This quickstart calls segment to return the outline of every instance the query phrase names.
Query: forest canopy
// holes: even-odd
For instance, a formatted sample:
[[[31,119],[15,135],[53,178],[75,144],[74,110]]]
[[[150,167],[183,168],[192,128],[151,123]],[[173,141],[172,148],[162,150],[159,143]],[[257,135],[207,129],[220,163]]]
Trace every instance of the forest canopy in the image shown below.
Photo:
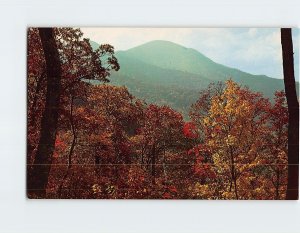
[[[191,106],[187,106],[188,116],[164,103],[155,103],[134,96],[126,86],[110,84],[110,73],[118,73],[122,66],[115,55],[114,46],[102,43],[98,48],[93,48],[89,40],[84,38],[80,29],[68,28],[56,28],[45,30],[31,27],[28,31],[28,49],[27,53],[28,71],[27,77],[28,93],[27,106],[28,110],[27,155],[27,192],[29,198],[63,198],[140,199],[285,199],[288,179],[288,108],[284,90],[277,90],[271,99],[235,81],[233,77],[227,77],[225,81],[216,81],[194,94],[198,97]],[[57,121],[52,124],[52,133],[46,151],[41,145],[42,138],[46,135],[43,131],[47,131],[46,112],[57,109]],[[55,54],[57,55],[56,64],[59,68],[55,74],[61,78],[56,80],[57,102],[52,102],[49,93],[52,84],[49,69],[53,68]],[[46,49],[53,52],[51,59],[47,59]]]

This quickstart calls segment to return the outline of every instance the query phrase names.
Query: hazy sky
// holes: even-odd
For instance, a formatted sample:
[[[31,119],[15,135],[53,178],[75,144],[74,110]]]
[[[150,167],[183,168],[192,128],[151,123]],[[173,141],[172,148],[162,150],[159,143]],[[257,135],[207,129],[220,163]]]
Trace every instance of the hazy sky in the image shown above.
[[[282,61],[280,37],[280,28],[82,28],[84,36],[98,43],[108,43],[114,46],[116,50],[125,50],[153,40],[166,40],[174,42],[189,48],[193,48],[207,56],[216,62],[254,74],[264,74],[276,78],[282,78]],[[293,29],[294,54],[295,62],[296,79],[299,80],[299,29]]]

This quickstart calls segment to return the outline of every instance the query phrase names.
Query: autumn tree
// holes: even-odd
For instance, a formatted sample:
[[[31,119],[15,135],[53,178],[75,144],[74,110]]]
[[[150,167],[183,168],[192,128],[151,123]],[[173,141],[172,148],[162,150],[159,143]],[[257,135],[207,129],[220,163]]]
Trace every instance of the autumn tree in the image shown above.
[[[128,178],[128,176],[132,176],[140,174],[137,169],[132,169],[131,164],[133,159],[130,141],[130,137],[135,134],[135,130],[138,126],[143,113],[144,103],[132,96],[125,87],[119,87],[107,84],[98,84],[96,85],[89,85],[85,101],[75,104],[73,110],[74,128],[76,132],[76,141],[72,158],[72,166],[69,167],[69,177],[65,176],[64,181],[58,191],[62,197],[70,197],[69,190],[75,186],[78,188],[91,191],[91,186],[97,187],[94,192],[95,196],[104,198],[125,197],[128,193],[127,188],[134,183],[138,183],[136,178]],[[80,184],[76,184],[77,179],[81,179]],[[79,192],[77,197],[81,197]],[[80,166],[84,164],[89,166]],[[88,192],[83,195],[89,195]]]
[[[88,106],[95,115],[96,116],[101,116],[105,118],[106,127],[111,135],[111,139],[113,143],[116,150],[116,154],[119,162],[130,163],[130,159],[125,151],[125,147],[127,147],[124,143],[128,144],[129,137],[135,134],[135,132],[140,123],[143,112],[144,105],[143,102],[131,95],[126,87],[119,87],[111,85],[95,85],[89,89]]]
[[[183,119],[182,115],[174,110],[167,106],[158,106],[151,103],[147,108],[144,113],[144,122],[142,126],[138,130],[137,135],[133,138],[134,142],[137,146],[140,154],[141,163],[144,164],[150,165],[149,167],[151,171],[152,180],[152,184],[156,184],[157,168],[157,164],[160,163],[162,164],[163,173],[166,177],[165,156],[166,150],[170,150],[178,148],[182,143],[183,133],[182,135],[183,127]]]
[[[274,104],[270,108],[267,113],[268,121],[268,132],[267,136],[262,140],[265,140],[268,146],[267,151],[268,151],[260,161],[264,164],[266,169],[263,174],[265,179],[266,179],[265,183],[266,185],[268,181],[272,183],[266,187],[270,191],[270,195],[269,199],[285,199],[285,194],[287,183],[287,170],[288,128],[288,112],[286,99],[284,91],[278,91],[275,93]]]
[[[82,92],[85,92],[85,84],[86,80],[97,80],[107,82],[110,70],[119,70],[119,65],[114,55],[114,51],[112,46],[106,44],[100,46],[97,50],[93,51],[88,40],[82,38],[83,34],[79,29],[67,28],[51,28],[53,40],[51,44],[55,46],[57,51],[56,57],[60,64],[60,88],[52,87],[56,90],[53,96],[57,97],[60,104],[55,107],[59,120],[58,124],[60,128],[60,124],[65,112],[68,117],[71,124],[71,113],[72,105],[77,101]],[[29,165],[38,162],[37,156],[38,147],[42,145],[38,141],[41,136],[42,131],[41,116],[46,109],[46,94],[48,90],[46,83],[49,78],[47,72],[47,52],[43,49],[41,37],[37,28],[30,28],[28,32],[28,113],[28,155],[27,160]],[[38,172],[30,173],[34,166],[29,166],[28,174],[34,174],[29,176],[28,181],[29,186],[37,176]],[[49,161],[45,163],[50,165],[53,153],[53,147],[50,146],[52,152],[48,152]],[[47,182],[47,173],[43,183],[43,193],[45,193],[45,189]],[[55,134],[53,135],[53,145],[55,140]],[[73,125],[69,124],[71,129]]]
[[[48,181],[48,177],[52,161],[52,157],[56,135],[58,116],[58,112],[61,84],[61,64],[53,30],[52,28],[39,28],[39,34],[44,53],[45,59],[47,82],[47,89],[45,101],[45,105],[41,121],[41,129],[39,142],[36,153],[34,162],[32,168],[29,173],[28,182],[28,190],[37,196],[43,197],[46,193],[46,186]]]
[[[282,56],[283,62],[283,67],[285,90],[288,107],[289,116],[288,137],[288,183],[287,190],[286,199],[291,200],[298,200],[299,184],[299,105],[296,90],[294,71],[293,46],[292,39],[292,35],[291,28],[282,28],[281,31]]]
[[[197,127],[195,128],[192,130],[198,134],[198,139],[203,142],[205,136],[204,134],[206,126],[204,124],[203,119],[208,116],[210,109],[211,104],[213,97],[220,96],[221,96],[224,90],[225,86],[223,82],[215,82],[217,83],[212,83],[208,85],[208,87],[200,91],[199,96],[199,97],[195,103],[191,105],[191,109],[190,110],[189,115],[192,121],[191,124]]]
[[[224,89],[221,93],[219,92],[212,96],[205,114],[201,119],[201,124],[204,131],[204,136],[203,141],[206,153],[206,157],[210,155],[214,167],[214,171],[217,177],[218,189],[221,190],[219,198],[234,199],[245,199],[252,198],[249,194],[250,187],[249,187],[251,176],[248,176],[256,169],[255,165],[263,154],[265,145],[262,139],[266,133],[267,127],[267,118],[266,113],[269,106],[269,101],[261,96],[261,94],[252,92],[248,88],[243,88],[231,80],[228,80]],[[195,115],[199,110],[196,106],[203,107],[196,105],[192,114]]]
[[[141,122],[141,118],[143,117],[143,113],[144,103],[132,96],[126,88],[109,85],[96,85],[90,89],[88,101],[89,101],[89,108],[93,111],[96,118],[101,116],[104,120],[106,129],[104,133],[108,135],[109,143],[113,147],[113,152],[109,157],[105,158],[101,152],[102,151],[95,152],[95,162],[96,166],[104,167],[100,165],[110,164],[112,165],[108,167],[113,169],[112,181],[122,183],[122,179],[126,178],[130,168],[130,165],[133,159],[132,154],[132,150],[130,141],[130,137],[134,135]],[[91,131],[89,135],[92,136],[96,133]],[[124,179],[123,184],[128,181]],[[99,138],[100,135],[94,135]],[[103,142],[102,146],[106,146]]]

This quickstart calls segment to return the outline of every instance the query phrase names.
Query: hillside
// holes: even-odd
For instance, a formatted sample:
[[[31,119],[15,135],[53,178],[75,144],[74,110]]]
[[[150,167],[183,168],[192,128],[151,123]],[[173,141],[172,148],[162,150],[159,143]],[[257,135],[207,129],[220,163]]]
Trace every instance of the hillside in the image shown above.
[[[275,79],[262,75],[254,75],[216,63],[204,55],[194,49],[186,48],[180,45],[166,41],[152,41],[137,47],[127,50],[126,53],[129,57],[137,58],[142,61],[156,66],[174,70],[183,71],[199,75],[203,78],[213,81],[223,81],[230,78],[237,82],[248,86],[252,89],[263,93],[267,96],[272,96],[274,90],[283,89],[283,80]]]
[[[272,98],[275,91],[284,89],[284,85],[283,80],[270,78],[264,75],[254,75],[216,63],[204,55],[197,51],[168,41],[152,41],[147,43],[125,51],[120,51],[116,52],[116,57],[118,58],[121,69],[117,72],[112,73],[110,80],[113,85],[123,85],[127,86],[131,93],[139,98],[146,100],[146,102],[153,102],[159,104],[167,104],[187,115],[190,106],[198,97],[199,90],[206,88],[209,83],[217,81],[223,81],[230,78],[239,83],[248,86],[253,90],[261,92],[268,98]],[[92,42],[93,49],[98,45]]]

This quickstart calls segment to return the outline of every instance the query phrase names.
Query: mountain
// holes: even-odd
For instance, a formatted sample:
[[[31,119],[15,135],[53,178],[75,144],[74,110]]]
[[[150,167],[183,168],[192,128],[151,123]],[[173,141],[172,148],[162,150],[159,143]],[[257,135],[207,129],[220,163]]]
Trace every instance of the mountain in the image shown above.
[[[133,95],[152,103],[161,104],[167,104],[181,112],[186,116],[188,112],[190,105],[197,100],[200,90],[206,88],[209,83],[219,81],[224,81],[230,78],[239,83],[247,86],[252,90],[261,92],[267,97],[272,99],[275,91],[284,89],[284,85],[283,80],[273,78],[263,75],[254,75],[232,68],[217,63],[207,57],[196,50],[179,45],[172,42],[159,40],[152,41],[125,51],[117,51],[116,53],[121,69],[117,72],[113,72],[110,79],[112,84],[117,85],[125,85]],[[95,43],[91,47],[96,48]]]

